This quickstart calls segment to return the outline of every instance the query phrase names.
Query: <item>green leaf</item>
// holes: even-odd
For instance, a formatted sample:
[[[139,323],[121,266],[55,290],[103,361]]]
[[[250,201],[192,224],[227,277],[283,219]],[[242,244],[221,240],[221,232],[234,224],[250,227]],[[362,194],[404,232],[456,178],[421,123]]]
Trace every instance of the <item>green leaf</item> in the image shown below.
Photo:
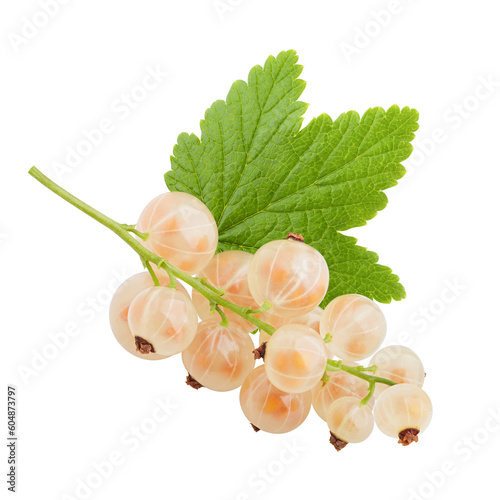
[[[411,141],[417,128],[418,113],[412,109],[393,106],[386,111],[381,108],[371,108],[361,117],[353,111],[342,114],[334,121],[324,113],[302,128],[302,117],[308,106],[298,100],[306,85],[299,77],[302,69],[293,50],[268,59],[263,67],[257,66],[250,71],[248,82],[238,81],[233,84],[225,101],[216,101],[207,111],[201,123],[201,140],[193,134],[180,134],[172,159],[172,170],[164,175],[170,191],[184,191],[199,197],[212,211],[219,227],[219,250],[239,249],[254,252],[268,241],[286,237],[288,232],[299,233],[325,256],[330,270],[330,287],[324,302],[346,293],[358,293],[381,302],[404,299],[404,289],[390,269],[379,264],[377,255],[355,244],[357,240],[337,232],[363,225],[387,205],[387,197],[382,191],[395,185],[406,171],[400,162],[408,158],[412,150]]]

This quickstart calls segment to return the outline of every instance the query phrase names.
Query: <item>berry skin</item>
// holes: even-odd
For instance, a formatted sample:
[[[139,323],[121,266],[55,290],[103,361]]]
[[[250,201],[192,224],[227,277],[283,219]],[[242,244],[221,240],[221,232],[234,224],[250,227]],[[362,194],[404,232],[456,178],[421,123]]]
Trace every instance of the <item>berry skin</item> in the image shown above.
[[[197,331],[198,320],[196,312],[189,298],[181,292],[174,289],[155,286],[147,289],[139,293],[131,303],[128,314],[129,327],[135,339],[137,347],[144,353],[149,351],[155,353],[168,356],[182,352],[193,340]]]
[[[371,410],[366,406],[360,406],[360,399],[350,396],[342,397],[333,402],[328,409],[326,421],[331,432],[338,438],[347,443],[358,443],[367,439],[373,431],[374,425],[374,418]]]
[[[327,264],[322,255],[312,247],[302,242],[287,239],[269,242],[261,247],[254,256],[250,264],[249,273],[249,285],[251,294],[260,306],[265,302],[272,304],[274,313],[287,317],[300,317],[314,310],[322,301],[327,291],[329,280],[329,272]]]
[[[218,232],[216,223],[210,211],[202,202],[192,195],[181,192],[170,192],[161,195],[152,200],[145,208],[139,218],[136,228],[140,232],[149,234],[148,240],[140,242],[151,251],[188,274],[195,274],[205,267],[215,254],[218,241]]]
[[[198,382],[207,388],[216,391],[229,391],[241,386],[243,382],[254,367],[255,361],[253,353],[254,345],[248,334],[235,325],[228,327],[221,326],[218,321],[212,319],[200,322],[195,338],[191,343],[182,353],[183,364],[190,375]]]
[[[137,350],[134,338],[130,330],[128,323],[128,314],[130,305],[134,298],[142,291],[155,286],[149,272],[143,272],[132,276],[122,283],[115,293],[110,304],[109,314],[109,318],[112,331],[115,337],[122,347],[135,356],[142,359],[153,360],[165,359],[167,356],[156,353],[142,354]],[[161,270],[157,270],[157,275],[162,287],[167,287],[170,282],[169,276]],[[188,293],[180,283],[176,281],[177,289],[187,297],[189,297]]]
[[[423,432],[428,426],[432,417],[432,404],[429,397],[422,389],[415,385],[403,383],[390,387],[381,394],[377,400],[374,412],[375,422],[379,429],[385,434],[391,437],[399,437],[400,441],[403,445],[410,444],[411,440],[418,441],[416,434]],[[416,430],[412,433],[415,437],[408,441],[406,440],[411,430]]]
[[[247,252],[239,251],[227,251],[219,253],[198,273],[198,277],[205,278],[210,285],[225,291],[224,298],[242,307],[251,307],[253,310],[259,307],[251,295],[248,284],[248,271],[253,255]],[[192,297],[193,303],[198,313],[199,317],[203,320],[211,318],[209,301],[201,294],[197,291],[193,290]],[[256,328],[253,324],[245,320],[239,315],[222,307],[222,309],[231,324],[238,323],[248,333]]]
[[[363,399],[369,393],[369,385],[367,381],[343,371],[328,372],[329,380],[324,384],[321,379],[311,390],[313,407],[319,417],[326,421],[328,410],[332,403],[344,397],[353,397],[359,400]],[[368,403],[368,407],[373,407],[374,400],[371,398]],[[344,363],[350,366],[358,366],[356,363],[348,362]]]
[[[260,319],[277,329],[289,323],[302,324],[308,326],[319,333],[320,331],[319,327],[320,323],[320,319],[323,311],[320,307],[316,307],[313,311],[303,316],[296,318],[288,318],[274,314],[273,314],[271,310],[263,312],[260,316]],[[272,336],[263,331],[260,331],[259,339],[259,343],[267,342]]]
[[[281,391],[271,384],[267,377],[264,366],[262,365],[253,370],[246,378],[240,390],[240,404],[244,414],[253,425],[266,432],[279,434],[289,432],[300,426],[306,418],[310,410],[311,402],[311,395],[309,391],[298,394],[292,394]]]
[[[325,344],[319,335],[312,328],[298,324],[290,324],[277,329],[266,344],[265,359],[265,368],[267,376],[273,385],[284,392],[295,393],[301,393],[311,390],[323,376],[327,359]]]
[[[320,322],[320,329],[322,336],[331,335],[332,339],[327,345],[327,350],[330,357],[336,356],[343,360],[358,361],[371,356],[379,347],[385,338],[387,326],[385,318],[378,305],[364,296],[351,294],[340,296],[331,301],[325,309]]]
[[[422,362],[415,352],[405,346],[393,345],[384,348],[377,352],[371,359],[369,364],[377,366],[377,370],[374,375],[391,380],[397,383],[406,383],[413,384],[419,387],[423,387],[425,376],[425,371]],[[376,384],[375,397],[377,397],[390,386],[384,384]]]

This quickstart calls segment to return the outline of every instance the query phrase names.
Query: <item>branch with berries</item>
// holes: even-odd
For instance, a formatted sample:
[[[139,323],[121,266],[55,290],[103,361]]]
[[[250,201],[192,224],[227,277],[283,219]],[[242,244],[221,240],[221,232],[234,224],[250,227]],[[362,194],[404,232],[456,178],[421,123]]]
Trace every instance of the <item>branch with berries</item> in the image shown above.
[[[147,271],[131,277],[116,292],[110,311],[111,327],[119,342],[131,353],[144,359],[161,359],[181,353],[191,387],[225,391],[240,388],[240,405],[254,429],[277,433],[292,431],[304,421],[312,405],[330,429],[332,443],[338,451],[347,444],[364,441],[371,433],[375,423],[385,434],[395,437],[404,445],[414,442],[430,422],[432,406],[426,393],[421,389],[425,375],[421,361],[411,349],[395,346],[377,351],[386,336],[386,319],[375,302],[361,295],[350,294],[337,296],[323,310],[319,307],[329,287],[329,271],[323,255],[296,234],[266,243],[254,254],[235,249],[217,253],[218,241],[217,224],[208,208],[194,196],[182,192],[167,193],[156,198],[146,206],[136,225],[119,224],[66,191],[33,167],[29,173],[47,188],[115,233],[138,254]],[[256,356],[251,334],[258,331],[262,337]],[[362,367],[355,363],[374,354],[369,367]],[[193,288],[192,299],[178,279]],[[265,358],[265,364],[255,368],[255,357]]]

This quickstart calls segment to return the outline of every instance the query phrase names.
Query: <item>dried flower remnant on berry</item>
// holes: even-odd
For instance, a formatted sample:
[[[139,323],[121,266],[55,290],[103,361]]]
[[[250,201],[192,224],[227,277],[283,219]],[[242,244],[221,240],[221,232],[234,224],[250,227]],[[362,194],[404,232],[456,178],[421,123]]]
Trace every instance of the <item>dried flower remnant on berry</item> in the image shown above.
[[[205,320],[198,324],[198,330],[194,339],[191,343],[182,353],[182,361],[188,373],[205,387],[211,390],[224,392],[239,388],[246,377],[254,368],[255,360],[252,352],[254,345],[249,335],[237,325],[225,327],[214,320]]]
[[[201,384],[189,374],[188,374],[186,378],[186,384],[191,387],[197,390],[203,387],[203,385]]]
[[[131,302],[128,315],[128,324],[132,335],[141,339],[140,346],[144,349],[149,349],[142,340],[154,346],[154,352],[168,356],[179,353],[186,349],[195,337],[198,321],[196,311],[189,298],[180,291],[160,286],[146,289],[139,293]]]
[[[330,433],[330,443],[334,446],[337,451],[339,451],[346,447],[348,443],[342,440],[337,437],[331,432]]]
[[[109,306],[109,320],[112,331],[117,341],[126,351],[134,356],[144,360],[153,361],[165,359],[169,356],[163,355],[149,351],[145,354],[141,353],[137,348],[134,336],[131,331],[128,322],[129,311],[131,303],[140,292],[155,285],[150,273],[146,271],[134,275],[125,280],[118,288],[114,294]],[[170,283],[170,278],[167,272],[156,268],[155,272],[161,286],[168,287]],[[188,293],[182,285],[176,279],[176,288],[188,298]],[[141,338],[145,337],[138,332],[137,335]]]
[[[266,346],[267,342],[263,342],[259,347],[254,350],[253,351],[255,359],[263,359],[264,361],[265,356]]]
[[[305,241],[304,237],[300,234],[296,233],[288,233],[287,238],[285,239],[290,239],[296,241],[304,243]]]
[[[143,354],[155,353],[155,351],[154,347],[151,343],[139,336],[135,336],[135,343],[137,351]]]
[[[355,355],[370,355],[377,336],[346,338],[327,330],[334,338],[327,349],[344,348],[348,355],[335,362],[327,359],[327,350],[314,326],[301,320],[327,301],[353,290],[383,303],[404,298],[404,290],[389,268],[378,265],[376,255],[352,244],[338,230],[357,227],[373,215],[373,175],[383,175],[375,196],[394,184],[405,173],[399,162],[407,158],[417,125],[417,112],[408,108],[371,109],[361,117],[354,112],[348,112],[343,143],[337,144],[338,129],[327,114],[311,122],[300,133],[301,117],[307,106],[297,101],[306,83],[298,79],[301,69],[294,51],[287,51],[252,69],[248,85],[234,84],[231,102],[217,101],[217,110],[223,110],[227,119],[220,121],[218,112],[207,115],[207,124],[220,126],[222,141],[207,133],[200,138],[182,133],[174,150],[171,170],[164,176],[170,191],[152,201],[144,210],[136,227],[115,222],[63,190],[33,168],[30,172],[43,185],[120,236],[147,265],[153,279],[155,265],[162,267],[171,279],[177,278],[193,287],[193,296],[187,303],[171,291],[169,298],[163,290],[149,292],[165,298],[158,304],[132,297],[116,302],[120,339],[126,337],[133,354],[150,360],[183,352],[183,362],[192,352],[195,366],[205,365],[213,375],[213,363],[220,361],[218,383],[225,384],[240,369],[236,349],[216,346],[198,351],[191,335],[198,321],[191,302],[200,299],[199,316],[208,320],[215,309],[223,319],[218,328],[231,328],[241,322],[249,332],[257,328],[271,335],[263,355],[267,360],[247,375],[240,390],[240,406],[256,432],[285,433],[301,425],[311,408],[312,388],[324,384],[325,367],[355,376],[370,388],[368,399],[354,401],[351,422],[357,424],[356,416],[367,414],[375,382],[392,386],[403,377],[398,368],[396,381],[376,377],[372,369],[355,371],[344,364]],[[417,429],[423,432],[431,415],[431,407],[425,404],[425,415],[412,408],[410,398],[403,398],[406,405],[391,411],[390,404],[380,406],[379,425],[395,439],[402,430]],[[224,253],[234,248],[247,248],[251,255],[242,254],[248,266],[255,265],[255,270],[239,280],[242,265],[231,274],[227,262],[216,270],[230,275],[222,287],[201,278],[209,262],[222,264]],[[338,421],[328,422],[332,443],[338,450],[355,441],[344,412],[337,411]],[[354,175],[347,179],[332,175],[347,150],[361,152],[349,165]],[[305,332],[291,344],[279,342],[279,328],[311,327],[315,334]],[[297,150],[318,151],[324,141],[333,146],[328,155],[301,155],[304,168],[296,169]],[[188,379],[195,387],[213,388],[202,373],[190,367]],[[264,178],[273,182],[273,189],[261,190],[256,207],[246,202]],[[268,304],[270,314],[292,320],[278,325],[263,319]],[[255,122],[252,147],[263,151],[263,155],[254,155],[244,138]],[[362,145],[377,142],[384,151],[375,158]],[[248,365],[254,365],[254,343],[243,345]],[[295,382],[286,392],[272,384],[282,382],[290,374]],[[277,105],[267,110],[260,105],[270,94]],[[156,354],[137,354],[134,336],[139,336],[139,348]],[[268,142],[268,137],[278,135],[286,140]],[[271,234],[280,234],[281,241],[268,241]],[[288,75],[284,86],[275,75]],[[367,334],[372,326],[363,324],[359,327]],[[300,205],[300,217],[289,216]],[[360,312],[355,319],[364,324],[366,319]],[[264,112],[268,120],[253,120]],[[412,440],[409,434],[398,437],[404,441]],[[426,403],[417,390],[417,402]],[[237,161],[220,162],[232,155]],[[317,383],[306,391],[312,377]],[[272,83],[255,87],[255,81]],[[253,162],[250,176],[247,162]],[[389,403],[399,396],[393,392]],[[250,303],[238,302],[242,296]],[[273,367],[272,378],[266,371]],[[318,190],[318,180],[325,189]]]
[[[420,431],[418,429],[414,429],[410,428],[411,429],[406,429],[400,432],[399,435],[399,439],[398,443],[402,444],[403,446],[407,446],[411,444],[413,442],[418,442],[418,435]]]

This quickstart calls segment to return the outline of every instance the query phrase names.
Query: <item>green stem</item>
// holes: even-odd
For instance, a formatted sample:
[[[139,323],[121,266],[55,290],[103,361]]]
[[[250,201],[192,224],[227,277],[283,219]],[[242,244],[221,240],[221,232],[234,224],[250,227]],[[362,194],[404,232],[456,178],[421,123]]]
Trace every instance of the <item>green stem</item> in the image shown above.
[[[216,305],[215,310],[219,315],[221,319],[221,325],[225,327],[229,326],[229,321],[226,315],[218,305],[217,307]]]
[[[271,304],[268,302],[264,302],[264,303],[260,308],[251,310],[253,309],[250,308],[251,315],[252,314],[258,314],[266,311],[272,308],[272,304]]]
[[[358,370],[364,372],[376,372],[377,368],[377,366],[373,365],[372,366],[366,367],[361,366],[357,367]]]
[[[208,282],[206,278],[196,278],[198,279],[208,288],[214,292],[221,296],[225,294],[225,291],[221,289],[217,288],[213,286],[209,283]]]
[[[135,237],[131,235],[125,225],[120,224],[91,207],[62,188],[43,174],[37,168],[33,167],[29,170],[29,174],[54,193],[115,233],[131,247],[144,261],[153,263],[158,267],[164,269],[174,276],[188,284],[194,289],[198,291],[208,299],[229,310],[238,314],[248,321],[267,333],[271,335],[276,330],[272,326],[256,318],[254,314],[248,312],[246,307],[239,306],[225,299],[208,287],[197,278],[190,275],[184,272],[150,251],[143,246]]]
[[[358,369],[359,367],[353,367],[343,364],[341,360],[334,360],[328,359],[327,364],[326,371],[337,371],[341,370],[345,372],[349,373],[366,381],[370,383],[382,383],[390,386],[397,385],[397,383],[391,380],[385,378],[379,377],[365,373]]]
[[[236,313],[268,334],[272,335],[275,330],[272,326],[256,318],[255,314],[268,308],[267,304],[256,310],[252,310],[247,307],[241,307],[220,296],[225,292],[213,287],[200,278],[194,277],[184,272],[150,251],[130,233],[137,234],[141,239],[148,236],[135,230],[135,226],[120,224],[91,207],[62,188],[43,174],[37,168],[33,167],[29,171],[30,175],[54,193],[115,233],[131,247],[140,257],[152,275],[155,284],[159,284],[158,279],[151,268],[150,262],[169,273],[171,284],[175,284],[174,276],[183,281],[199,292],[211,302],[216,304],[215,309],[222,317],[222,324],[226,324],[227,318],[221,307]],[[393,381],[367,374],[361,370],[373,371],[373,367],[352,367],[342,364],[343,361],[327,360],[326,372],[342,370],[369,382],[373,386],[377,383],[383,383],[389,385],[397,385]]]
[[[160,282],[159,282],[158,278],[154,272],[151,266],[150,262],[146,261],[144,263],[151,276],[155,286],[160,286]]]
[[[134,225],[121,224],[122,228],[126,230],[133,233],[144,241],[146,241],[148,239],[149,235],[148,233],[142,233],[137,230]]]
[[[167,268],[166,270],[168,274],[169,278],[169,283],[168,287],[170,288],[177,289],[177,283],[175,277],[170,269]],[[163,258],[159,266],[156,267],[161,267],[161,263],[165,261],[164,260]]]
[[[369,391],[367,395],[361,400],[360,405],[361,406],[363,406],[367,404],[372,397],[374,393],[376,384],[376,382],[372,381],[369,385]]]

